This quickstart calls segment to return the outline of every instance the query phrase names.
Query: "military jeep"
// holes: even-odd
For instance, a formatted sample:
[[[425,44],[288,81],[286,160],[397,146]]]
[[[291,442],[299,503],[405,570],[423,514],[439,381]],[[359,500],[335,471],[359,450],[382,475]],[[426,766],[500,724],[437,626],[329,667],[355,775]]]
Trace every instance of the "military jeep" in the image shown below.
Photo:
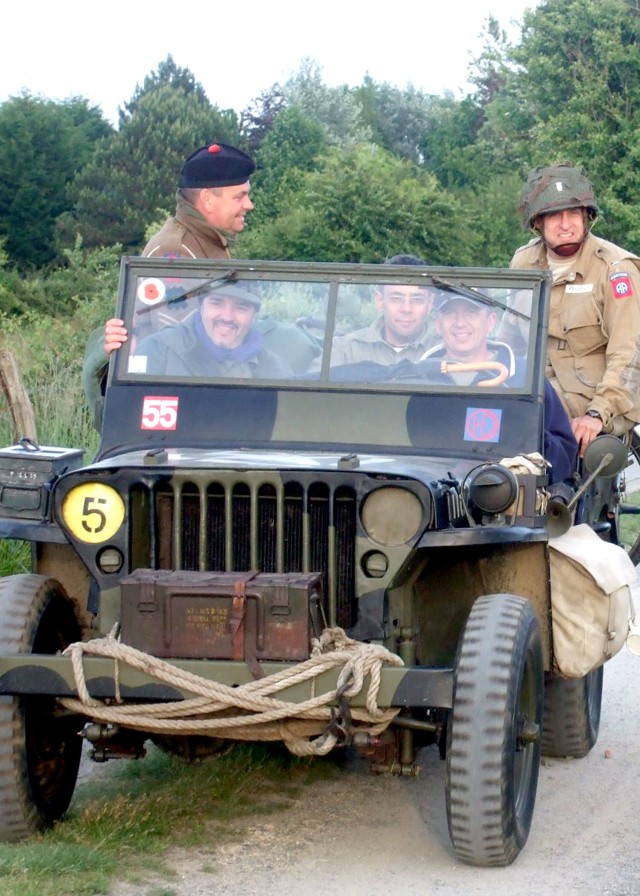
[[[515,467],[506,460],[544,452],[544,362],[549,280],[535,272],[383,265],[354,265],[124,258],[116,313],[126,322],[130,338],[110,359],[98,454],[88,465],[77,448],[42,447],[26,439],[0,452],[0,537],[31,541],[34,572],[0,579],[0,784],[0,837],[15,842],[62,818],[71,801],[81,756],[81,731],[96,760],[143,756],[147,740],[189,760],[213,753],[230,739],[282,739],[296,752],[311,755],[350,745],[369,758],[373,771],[415,774],[418,749],[436,744],[446,765],[446,804],[453,849],[464,862],[485,866],[510,864],[526,843],[533,814],[541,752],[581,757],[596,743],[603,669],[569,681],[555,667],[551,625],[546,468]],[[375,328],[379,286],[414,285],[433,298],[458,294],[484,304],[499,321],[517,293],[528,323],[528,343],[514,373],[501,363],[468,367],[465,385],[449,375],[459,369],[430,350],[414,361],[331,363],[335,346],[356,329]],[[235,375],[213,355],[208,369],[159,369],[152,355],[162,333],[195,324],[204,295],[231,285],[255,296],[253,330],[262,349],[281,361],[276,373]],[[440,337],[431,316],[428,336],[435,349]],[[606,507],[594,510],[606,529]]]

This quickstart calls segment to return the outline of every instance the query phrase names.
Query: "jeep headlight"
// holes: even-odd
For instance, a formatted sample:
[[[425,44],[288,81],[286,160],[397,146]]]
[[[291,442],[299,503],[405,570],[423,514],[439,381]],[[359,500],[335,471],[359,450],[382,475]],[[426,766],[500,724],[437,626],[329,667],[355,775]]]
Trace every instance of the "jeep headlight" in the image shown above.
[[[387,546],[399,546],[407,543],[418,533],[424,517],[422,503],[414,493],[404,488],[390,486],[376,489],[367,496],[362,507],[361,514],[362,523],[369,537],[378,543]]]
[[[113,537],[122,525],[125,515],[125,505],[118,492],[112,487],[96,482],[88,482],[71,489],[65,497],[62,504],[62,519],[73,537],[83,542],[95,544],[103,543]]]
[[[505,511],[513,504],[518,494],[518,482],[511,470],[499,464],[488,463],[477,467],[470,471],[463,484],[463,495],[468,505],[490,515],[496,515]]]

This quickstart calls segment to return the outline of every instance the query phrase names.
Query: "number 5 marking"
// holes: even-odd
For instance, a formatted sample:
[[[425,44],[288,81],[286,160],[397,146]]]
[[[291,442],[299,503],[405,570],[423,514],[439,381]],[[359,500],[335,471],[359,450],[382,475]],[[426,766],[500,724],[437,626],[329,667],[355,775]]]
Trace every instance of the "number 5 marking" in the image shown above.
[[[104,528],[106,524],[106,516],[103,510],[96,507],[90,507],[94,503],[106,505],[108,501],[104,498],[87,497],[85,497],[82,512],[82,527],[88,532],[96,534],[101,532]],[[98,518],[93,521],[89,521],[89,517],[94,515]]]

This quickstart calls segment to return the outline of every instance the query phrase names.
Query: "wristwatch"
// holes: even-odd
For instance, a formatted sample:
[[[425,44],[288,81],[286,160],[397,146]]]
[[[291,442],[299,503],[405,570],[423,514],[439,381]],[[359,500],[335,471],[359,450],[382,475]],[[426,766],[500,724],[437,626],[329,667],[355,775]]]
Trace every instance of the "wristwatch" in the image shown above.
[[[600,413],[596,410],[592,409],[590,409],[586,411],[586,415],[595,418],[599,419],[602,423],[602,417]]]

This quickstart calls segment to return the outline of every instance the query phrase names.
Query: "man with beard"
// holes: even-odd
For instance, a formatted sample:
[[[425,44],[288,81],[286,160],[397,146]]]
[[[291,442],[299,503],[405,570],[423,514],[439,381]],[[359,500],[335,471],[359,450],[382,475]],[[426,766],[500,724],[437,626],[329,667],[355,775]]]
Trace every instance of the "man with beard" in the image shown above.
[[[202,377],[206,376],[282,378],[292,375],[288,366],[264,347],[264,334],[253,326],[261,303],[260,297],[240,284],[209,284],[196,295],[199,309],[177,325],[166,327],[140,341],[135,351],[136,369],[147,374]]]
[[[537,168],[530,175],[522,191],[519,209],[525,227],[531,228],[536,235],[528,244],[519,248],[511,261],[511,268],[549,270],[553,278],[549,321],[546,375],[561,399],[567,412],[582,455],[588,444],[601,432],[623,435],[640,420],[640,259],[630,252],[592,234],[591,229],[598,214],[593,188],[583,169],[564,164]],[[519,329],[523,320],[506,313],[499,333],[517,352]]]

